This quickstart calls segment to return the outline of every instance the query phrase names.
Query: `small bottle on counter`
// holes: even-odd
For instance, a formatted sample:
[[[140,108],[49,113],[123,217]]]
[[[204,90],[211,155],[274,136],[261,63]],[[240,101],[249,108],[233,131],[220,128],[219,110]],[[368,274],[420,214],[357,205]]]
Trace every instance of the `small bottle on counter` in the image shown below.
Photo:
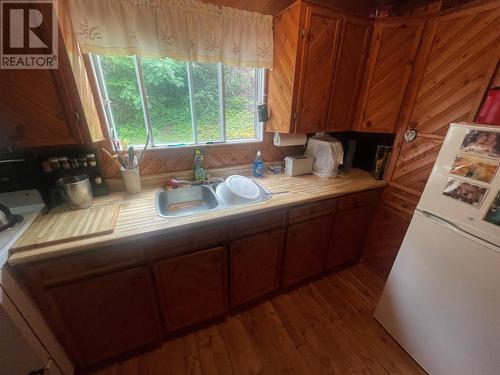
[[[201,181],[205,179],[206,177],[206,171],[204,161],[204,157],[202,152],[199,148],[195,150],[195,155],[193,165],[193,180],[196,181]]]
[[[69,162],[68,157],[62,156],[63,157],[59,157],[58,160],[61,168],[64,169],[70,169],[70,165]]]
[[[257,154],[255,159],[253,163],[253,176],[256,177],[261,177],[263,176],[264,168],[263,158],[261,152],[262,151],[257,151]]]
[[[97,162],[95,154],[87,154],[86,157],[87,157],[87,161],[89,166],[93,167],[97,166]]]
[[[80,167],[88,167],[88,165],[87,158],[82,156],[83,157],[79,157],[78,159]]]
[[[94,182],[97,186],[98,185],[102,184],[102,178],[98,173],[94,178]]]
[[[57,170],[61,169],[61,164],[60,166],[59,159],[56,157],[52,157],[48,159],[51,166],[52,170]]]

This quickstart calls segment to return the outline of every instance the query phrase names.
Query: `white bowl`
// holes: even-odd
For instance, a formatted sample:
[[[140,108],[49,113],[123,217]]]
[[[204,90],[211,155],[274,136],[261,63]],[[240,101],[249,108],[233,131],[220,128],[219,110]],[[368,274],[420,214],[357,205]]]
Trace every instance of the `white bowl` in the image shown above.
[[[231,205],[245,204],[259,200],[261,192],[257,184],[249,178],[238,175],[233,175],[228,177],[225,181],[217,186],[216,191],[217,196],[226,204]]]

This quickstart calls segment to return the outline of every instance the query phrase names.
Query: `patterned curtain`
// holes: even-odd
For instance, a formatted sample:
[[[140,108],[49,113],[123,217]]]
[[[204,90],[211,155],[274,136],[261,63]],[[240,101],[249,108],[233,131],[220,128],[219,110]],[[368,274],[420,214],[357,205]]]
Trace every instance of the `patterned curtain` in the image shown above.
[[[231,66],[272,68],[273,54],[272,16],[204,3],[197,0],[68,0],[75,35],[83,53],[93,53],[103,55],[137,55],[145,57],[168,57],[181,60],[213,63],[220,62]]]

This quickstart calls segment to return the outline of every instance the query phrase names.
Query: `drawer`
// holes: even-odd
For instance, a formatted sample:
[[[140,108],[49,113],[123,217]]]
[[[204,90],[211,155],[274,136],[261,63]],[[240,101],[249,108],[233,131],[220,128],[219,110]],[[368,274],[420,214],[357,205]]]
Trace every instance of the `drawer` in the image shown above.
[[[289,211],[289,223],[294,223],[303,221],[312,218],[332,213],[335,211],[337,201],[336,197],[332,199],[328,199],[292,208]]]
[[[46,285],[74,280],[90,275],[105,273],[118,269],[143,263],[145,259],[142,246],[138,243],[119,244],[90,250],[84,250],[79,253],[33,264],[30,268],[30,272],[36,272],[38,278]]]
[[[146,244],[146,254],[156,259],[161,258],[168,258],[186,253],[190,251],[209,247],[213,245],[221,244],[226,241],[226,232],[224,229],[224,224],[209,225],[194,227],[192,229],[173,231],[163,236],[152,239]]]
[[[375,190],[363,191],[365,192],[356,193],[340,197],[338,209],[343,210],[354,208],[371,204],[373,200],[377,197],[377,191]]]
[[[274,212],[259,213],[233,221],[230,227],[230,234],[231,238],[235,238],[272,229],[283,226],[285,221],[285,211],[272,211]]]

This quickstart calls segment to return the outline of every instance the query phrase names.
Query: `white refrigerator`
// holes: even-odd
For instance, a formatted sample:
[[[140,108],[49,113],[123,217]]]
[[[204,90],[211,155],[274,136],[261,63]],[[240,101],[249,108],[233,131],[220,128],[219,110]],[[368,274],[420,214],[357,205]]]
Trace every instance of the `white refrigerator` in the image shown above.
[[[374,316],[393,337],[427,372],[434,375],[500,375],[500,192],[500,127],[465,123],[451,125],[396,259],[375,312]]]

